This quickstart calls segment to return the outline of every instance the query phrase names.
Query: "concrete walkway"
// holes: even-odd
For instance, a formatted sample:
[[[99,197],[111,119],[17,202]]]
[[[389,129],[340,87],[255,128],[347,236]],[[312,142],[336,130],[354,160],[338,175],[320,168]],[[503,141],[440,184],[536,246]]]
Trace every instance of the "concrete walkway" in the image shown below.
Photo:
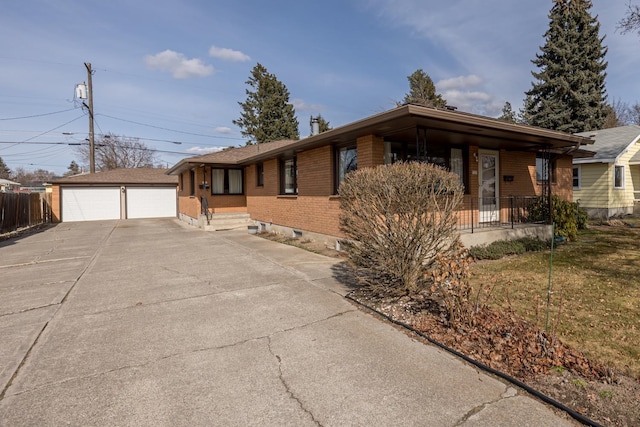
[[[569,426],[575,423],[508,385],[482,373],[437,348],[417,342],[399,330],[359,310],[341,296],[349,290],[340,282],[335,260],[248,235],[246,231],[205,233],[172,220],[130,220],[59,224],[41,232],[0,243],[0,426],[147,426],[314,426],[369,426],[386,425],[457,426]]]

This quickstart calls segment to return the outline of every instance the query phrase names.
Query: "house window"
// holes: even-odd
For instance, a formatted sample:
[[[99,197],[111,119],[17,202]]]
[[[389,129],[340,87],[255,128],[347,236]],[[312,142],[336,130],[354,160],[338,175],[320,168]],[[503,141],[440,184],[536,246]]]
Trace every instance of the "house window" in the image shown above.
[[[536,157],[536,181],[539,183],[549,182],[549,172],[551,175],[551,182],[556,184],[556,164],[555,160],[551,160],[543,158],[541,154]]]
[[[435,164],[449,170],[459,176],[460,182],[463,186],[466,194],[469,194],[468,175],[468,164],[467,160],[468,154],[468,148],[454,148],[446,146],[427,146],[425,159],[427,163]],[[401,161],[414,161],[417,159],[415,143],[402,143],[385,141],[384,146],[384,164],[392,164]]]
[[[294,195],[298,193],[297,180],[297,176],[298,174],[296,158],[295,157],[287,159],[281,160],[280,165],[280,193],[287,195],[289,194]]]
[[[239,195],[243,194],[243,169],[234,169],[212,168],[211,173],[211,187],[212,195],[221,195],[226,194],[235,195]]]
[[[193,169],[192,168],[189,172],[189,174],[190,196],[195,196],[195,170]]]
[[[579,190],[581,187],[581,170],[580,166],[573,166],[573,188]]]
[[[335,161],[335,181],[336,185],[335,191],[337,194],[337,189],[348,173],[357,170],[357,148],[354,146],[350,147],[346,147],[336,148],[335,153],[336,156]]]
[[[614,188],[619,189],[624,189],[625,185],[625,181],[624,177],[625,173],[624,166],[622,165],[615,165],[614,168]]]
[[[256,164],[257,184],[258,187],[263,187],[264,185],[264,163],[260,162]]]
[[[184,174],[182,173],[180,173],[179,178],[179,191],[182,192],[184,188]]]
[[[463,150],[459,148],[453,148],[450,150],[449,167],[450,171],[458,175],[460,184],[462,184],[466,188],[464,168],[464,161]]]

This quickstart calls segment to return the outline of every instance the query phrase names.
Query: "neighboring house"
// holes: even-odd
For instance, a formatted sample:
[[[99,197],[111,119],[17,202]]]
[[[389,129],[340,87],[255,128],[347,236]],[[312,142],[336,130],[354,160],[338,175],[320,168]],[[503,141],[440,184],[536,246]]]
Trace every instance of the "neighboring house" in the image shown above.
[[[46,183],[36,182],[29,182],[31,183],[21,184],[19,187],[19,192],[30,193],[45,193],[47,188],[50,184]]]
[[[492,224],[508,223],[526,207],[526,197],[553,193],[571,201],[572,155],[590,155],[578,147],[593,142],[587,138],[454,111],[410,105],[406,105],[297,141],[277,141],[227,150],[210,154],[183,159],[171,168],[168,173],[179,177],[179,215],[181,219],[201,226],[205,223],[203,213],[214,214],[244,213],[264,229],[282,228],[297,235],[307,232],[340,237],[338,188],[345,175],[356,168],[372,167],[404,160],[418,160],[438,164],[458,174],[465,189],[465,205],[459,214],[459,225],[463,228]]]
[[[596,153],[593,158],[577,158],[573,160],[573,199],[593,217],[607,218],[618,215],[630,214],[639,212],[640,198],[640,126],[632,125],[576,134],[582,136],[589,136],[595,138],[595,143],[587,149]]]
[[[177,217],[177,177],[166,175],[167,169],[138,168],[136,169],[116,169],[107,171],[62,178],[52,181],[52,214],[54,222],[83,221],[140,218]]]
[[[19,188],[21,184],[17,182],[12,181],[5,179],[0,179],[0,192],[12,192],[18,189],[20,189]]]

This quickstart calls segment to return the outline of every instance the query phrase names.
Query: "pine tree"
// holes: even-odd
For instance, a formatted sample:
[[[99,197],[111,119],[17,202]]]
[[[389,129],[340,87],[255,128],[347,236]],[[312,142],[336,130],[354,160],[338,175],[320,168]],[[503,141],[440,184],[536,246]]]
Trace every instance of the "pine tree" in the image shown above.
[[[0,157],[0,179],[8,179],[12,176],[12,172],[10,168],[5,164],[4,160]]]
[[[410,92],[406,94],[403,100],[403,104],[414,104],[431,107],[445,108],[447,102],[440,94],[436,93],[435,85],[429,75],[425,73],[422,69],[418,69],[407,78],[409,82]]]
[[[275,75],[269,73],[265,67],[259,63],[251,70],[251,75],[246,83],[252,89],[246,89],[247,100],[238,103],[242,108],[241,117],[237,120],[232,120],[234,124],[240,127],[243,136],[250,138],[247,145],[285,139],[299,139],[298,124],[293,105],[289,101],[289,92],[284,84],[277,79]]]
[[[514,111],[510,102],[506,101],[502,109],[502,114],[498,118],[498,119],[506,122],[515,123],[517,122],[516,118],[516,114]]]
[[[532,62],[539,68],[540,72],[531,72],[536,80],[532,85],[532,89],[526,93],[524,119],[526,123],[536,126],[573,133],[598,129],[603,126],[609,111],[606,104],[605,73],[607,65],[604,59],[608,49],[602,45],[604,38],[599,36],[599,22],[588,13],[593,3],[589,0],[555,0],[549,15],[550,25],[545,35],[545,44]]]
[[[78,165],[73,159],[68,167],[67,173],[66,171],[63,175],[64,176],[72,176],[77,175],[81,173],[81,169],[79,165]]]

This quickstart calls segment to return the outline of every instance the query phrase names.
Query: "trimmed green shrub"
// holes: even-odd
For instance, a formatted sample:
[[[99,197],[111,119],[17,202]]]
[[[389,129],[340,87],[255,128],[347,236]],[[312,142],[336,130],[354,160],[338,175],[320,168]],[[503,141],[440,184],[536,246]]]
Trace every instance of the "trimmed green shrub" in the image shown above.
[[[555,227],[555,234],[564,237],[568,240],[575,240],[577,236],[577,232],[579,228],[586,228],[586,213],[579,209],[577,203],[570,202],[562,199],[556,195],[552,195],[551,199],[552,217]],[[541,221],[545,221],[548,217],[549,208],[546,199],[542,197],[538,197],[529,207],[529,220],[534,222]]]
[[[499,240],[486,245],[480,245],[469,248],[469,255],[478,260],[485,260],[487,259],[494,260],[502,258],[508,255],[518,255],[527,252],[539,251],[547,249],[549,247],[549,243],[534,237],[526,237],[514,240]]]

